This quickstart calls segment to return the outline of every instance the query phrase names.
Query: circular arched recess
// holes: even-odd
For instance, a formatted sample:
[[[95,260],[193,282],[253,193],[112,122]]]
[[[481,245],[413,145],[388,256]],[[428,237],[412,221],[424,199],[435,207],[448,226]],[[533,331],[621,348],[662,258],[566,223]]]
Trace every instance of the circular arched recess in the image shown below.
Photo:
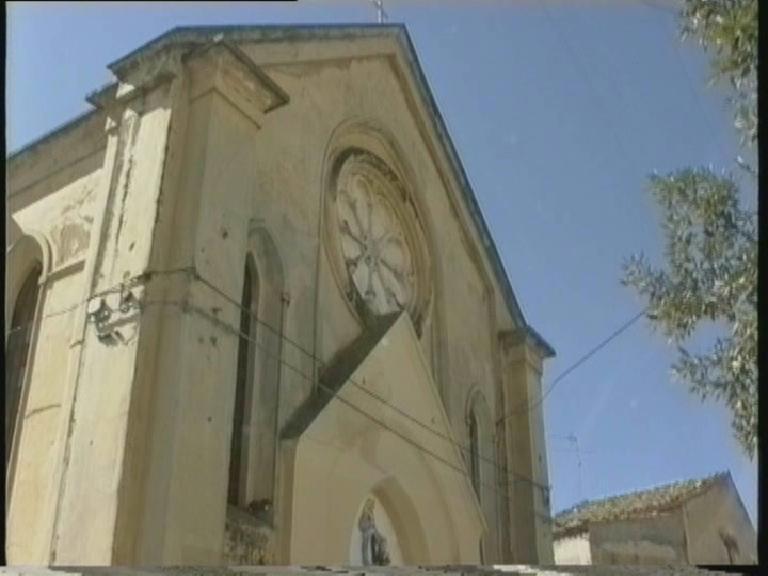
[[[358,126],[336,141],[327,159],[324,199],[324,243],[335,279],[353,314],[366,325],[378,317],[404,310],[408,312],[419,335],[429,314],[433,290],[432,269],[428,240],[410,182],[403,175],[403,171],[392,148],[386,145],[386,138],[377,138]]]
[[[50,271],[51,265],[50,245],[42,234],[34,233],[25,233],[12,244],[6,251],[5,317],[5,333],[7,338],[13,310],[15,306],[16,300],[23,283],[33,269],[39,268],[39,282],[43,281]]]

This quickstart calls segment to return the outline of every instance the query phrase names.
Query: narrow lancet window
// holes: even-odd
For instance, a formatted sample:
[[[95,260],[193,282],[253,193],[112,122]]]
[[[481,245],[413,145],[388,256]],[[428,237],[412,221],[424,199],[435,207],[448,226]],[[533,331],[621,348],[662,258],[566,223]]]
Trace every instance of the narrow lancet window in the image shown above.
[[[13,437],[20,407],[23,386],[26,374],[36,306],[38,295],[38,284],[41,271],[41,267],[37,264],[26,278],[17,297],[13,311],[10,329],[6,342],[5,390],[5,461],[7,466],[13,442]]]
[[[470,471],[472,484],[478,496],[480,496],[480,472],[479,449],[478,424],[474,409],[469,413],[469,431],[470,453]]]
[[[245,506],[244,487],[245,483],[246,459],[250,412],[247,408],[248,400],[251,396],[254,330],[253,316],[256,312],[257,292],[257,276],[250,255],[245,262],[239,331],[235,401],[231,442],[228,494],[228,503],[237,506]]]

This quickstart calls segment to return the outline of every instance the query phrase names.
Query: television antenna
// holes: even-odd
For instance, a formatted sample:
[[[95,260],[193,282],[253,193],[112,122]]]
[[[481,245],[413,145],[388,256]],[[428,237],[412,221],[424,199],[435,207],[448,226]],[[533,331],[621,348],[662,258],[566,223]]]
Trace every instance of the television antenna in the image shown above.
[[[580,450],[577,436],[572,433],[564,438],[574,445],[577,457],[578,473],[578,499],[581,500],[582,496],[582,464]]]

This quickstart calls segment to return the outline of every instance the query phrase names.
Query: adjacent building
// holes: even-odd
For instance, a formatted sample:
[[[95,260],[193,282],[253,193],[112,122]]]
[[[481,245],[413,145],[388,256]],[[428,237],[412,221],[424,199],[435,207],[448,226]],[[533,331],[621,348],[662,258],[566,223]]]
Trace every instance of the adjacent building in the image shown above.
[[[88,96],[92,110],[8,157],[6,203],[6,554],[10,565],[397,564],[551,563],[553,559],[546,451],[539,395],[543,362],[555,352],[525,320],[404,26],[184,27],[165,34],[109,65],[116,80]]]
[[[753,564],[757,562],[757,540],[755,530],[728,471],[702,479],[679,482],[654,488],[581,504],[556,516],[554,530],[554,548],[556,564],[568,565],[593,564],[690,564],[703,565],[726,564]]]

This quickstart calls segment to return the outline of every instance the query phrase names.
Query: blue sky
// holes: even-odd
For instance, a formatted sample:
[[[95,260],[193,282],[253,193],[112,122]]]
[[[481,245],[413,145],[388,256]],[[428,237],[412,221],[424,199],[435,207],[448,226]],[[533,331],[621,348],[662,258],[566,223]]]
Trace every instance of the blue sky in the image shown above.
[[[619,283],[623,259],[640,250],[659,263],[662,249],[658,213],[646,186],[648,174],[696,164],[730,168],[739,150],[724,92],[709,86],[707,57],[694,43],[680,43],[672,0],[466,1],[384,0],[390,22],[405,22],[439,107],[471,181],[527,319],[559,352],[545,367],[544,386],[643,307],[637,295]],[[703,403],[669,375],[675,351],[643,318],[557,385],[545,402],[553,512],[581,501],[729,469],[755,524],[757,489],[756,464],[744,457],[732,437],[728,412],[719,404]],[[10,4],[8,10],[7,123],[6,148],[13,151],[89,108],[83,96],[112,79],[105,65],[176,25],[324,22],[376,22],[376,12],[369,0],[314,0],[299,3],[92,3]],[[756,191],[746,188],[743,201],[755,207]],[[576,436],[580,452],[566,436]]]

